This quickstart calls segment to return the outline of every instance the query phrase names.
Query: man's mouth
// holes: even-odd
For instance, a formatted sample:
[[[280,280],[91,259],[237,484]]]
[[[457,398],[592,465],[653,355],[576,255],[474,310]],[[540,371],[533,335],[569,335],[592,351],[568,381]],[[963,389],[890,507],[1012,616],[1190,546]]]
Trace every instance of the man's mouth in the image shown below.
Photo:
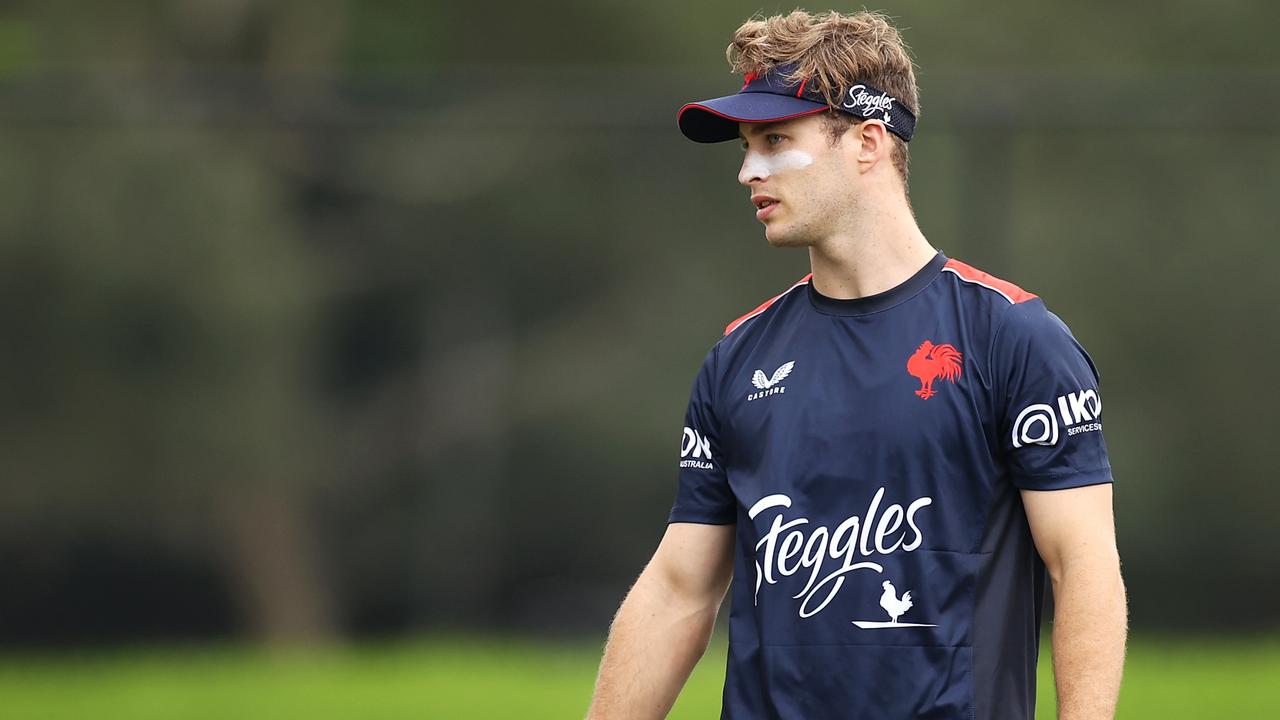
[[[774,209],[779,203],[777,199],[764,195],[760,195],[752,197],[752,204],[757,208],[756,217],[758,220],[762,220],[774,211]]]

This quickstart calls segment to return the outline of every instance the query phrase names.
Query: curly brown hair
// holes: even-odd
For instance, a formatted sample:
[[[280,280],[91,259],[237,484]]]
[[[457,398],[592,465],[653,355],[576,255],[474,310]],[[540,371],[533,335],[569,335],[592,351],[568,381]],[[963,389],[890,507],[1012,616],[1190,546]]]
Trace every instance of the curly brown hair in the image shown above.
[[[919,119],[920,107],[913,63],[908,47],[886,15],[865,10],[848,15],[833,11],[817,16],[799,9],[787,15],[753,17],[736,30],[725,54],[734,73],[762,73],[776,66],[791,64],[796,66],[786,79],[793,83],[807,78],[807,86],[821,92],[831,109],[824,117],[829,137],[834,145],[850,127],[862,121],[837,109],[840,95],[856,82],[864,82],[890,94]],[[906,187],[908,175],[908,143],[892,134],[891,158]]]

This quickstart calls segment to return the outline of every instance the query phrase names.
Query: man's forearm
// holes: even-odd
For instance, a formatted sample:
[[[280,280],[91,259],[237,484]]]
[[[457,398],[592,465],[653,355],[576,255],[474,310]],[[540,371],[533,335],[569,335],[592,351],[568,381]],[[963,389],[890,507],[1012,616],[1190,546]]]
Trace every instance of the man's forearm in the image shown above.
[[[1127,610],[1126,595],[1117,560],[1111,558],[1068,565],[1053,583],[1055,606],[1053,633],[1053,661],[1058,700],[1058,717],[1062,720],[1110,720],[1114,718],[1122,674],[1127,630]]]
[[[714,625],[720,598],[699,603],[683,599],[647,569],[629,592],[612,624],[588,715],[588,720],[644,720],[665,718],[693,668],[706,649]]]

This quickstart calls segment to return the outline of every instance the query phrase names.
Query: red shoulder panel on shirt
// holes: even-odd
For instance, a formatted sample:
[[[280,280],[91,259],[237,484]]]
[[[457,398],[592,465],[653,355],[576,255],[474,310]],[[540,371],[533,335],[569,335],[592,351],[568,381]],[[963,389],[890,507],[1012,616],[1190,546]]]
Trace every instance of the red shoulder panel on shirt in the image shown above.
[[[1010,303],[1015,304],[1033,299],[1038,296],[1033,294],[1010,282],[1003,280],[955,259],[948,259],[942,270],[952,272],[964,281],[980,285],[996,292],[1005,297]]]
[[[769,299],[751,311],[739,317],[727,325],[724,332],[726,336],[732,332],[743,323],[755,316],[763,312],[782,296],[799,286],[810,281],[812,274],[811,272],[802,278],[785,291]]]

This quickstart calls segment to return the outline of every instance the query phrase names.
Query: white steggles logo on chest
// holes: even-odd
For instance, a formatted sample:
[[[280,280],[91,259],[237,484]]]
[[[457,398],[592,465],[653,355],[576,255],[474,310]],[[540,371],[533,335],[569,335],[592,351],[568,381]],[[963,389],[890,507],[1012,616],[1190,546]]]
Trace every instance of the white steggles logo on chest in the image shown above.
[[[799,601],[798,613],[801,618],[809,618],[825,609],[841,590],[848,576],[860,570],[883,574],[885,570],[879,559],[891,557],[899,552],[910,553],[921,547],[925,539],[916,515],[934,503],[930,496],[918,497],[905,505],[894,503],[883,506],[886,488],[879,487],[864,514],[849,516],[833,528],[813,523],[806,517],[787,516],[793,500],[785,494],[769,495],[756,502],[748,512],[748,518],[755,520],[768,510],[776,513],[756,544],[754,603],[759,606],[761,588],[794,575],[808,576],[803,587],[790,597]],[[853,621],[860,629],[933,626],[919,623],[900,623],[897,619],[913,607],[910,590],[899,599],[886,580],[881,605],[890,615],[890,622]]]
[[[746,400],[751,401],[771,395],[785,393],[786,387],[779,385],[792,371],[796,361],[790,361],[777,368],[771,376],[766,376],[763,370],[757,368],[750,381],[759,391],[748,395]]]

